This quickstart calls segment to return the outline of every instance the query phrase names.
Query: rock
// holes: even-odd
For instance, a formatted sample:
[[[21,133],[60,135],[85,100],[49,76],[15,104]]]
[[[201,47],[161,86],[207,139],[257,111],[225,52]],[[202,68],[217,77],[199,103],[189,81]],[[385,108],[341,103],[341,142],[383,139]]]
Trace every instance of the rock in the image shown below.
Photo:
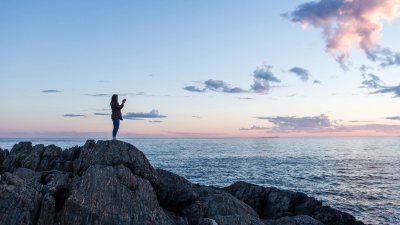
[[[0,148],[0,172],[2,171],[3,167],[3,163],[5,159],[9,153],[7,150],[4,150]]]
[[[44,145],[37,145],[35,146],[22,158],[21,163],[19,166],[22,168],[25,168],[30,169],[35,171],[38,170],[39,165],[45,148]]]
[[[364,224],[361,222],[356,220],[353,216],[349,214],[332,208],[328,206],[322,206],[314,213],[313,218],[314,218],[320,221],[326,225],[359,225]]]
[[[254,216],[248,215],[228,215],[226,216],[217,216],[216,215],[215,220],[218,225],[265,225],[259,218]]]
[[[62,149],[54,145],[48,145],[50,146],[46,146],[44,150],[41,158],[40,163],[37,169],[39,171],[43,171],[56,170],[61,168],[61,163]]]
[[[182,177],[168,171],[161,169],[157,169],[160,178],[162,183],[157,191],[158,200],[162,206],[172,211],[178,211],[182,207],[192,204],[195,201],[199,199],[199,195],[194,191],[193,186],[189,181]]]
[[[62,151],[59,147],[52,145],[48,146],[40,145],[32,146],[31,142],[22,142],[15,145],[9,153],[0,149],[0,181],[0,225],[32,224],[37,225],[104,225],[140,225],[145,224],[172,225],[305,225],[357,225],[362,224],[349,214],[324,206],[318,201],[302,193],[282,190],[270,187],[263,187],[243,182],[238,182],[226,188],[211,187],[192,183],[186,179],[173,173],[160,169],[155,170],[141,151],[127,143],[119,141],[87,141],[83,147],[75,147]]]
[[[92,165],[106,165],[110,166],[123,165],[130,169],[134,174],[140,177],[149,180],[155,188],[159,182],[158,175],[156,171],[152,166],[147,159],[144,154],[131,144],[125,142],[119,141],[98,141],[97,143],[93,141],[87,141],[85,145],[83,146],[81,151],[79,157],[74,165],[74,172],[77,174],[81,174]]]
[[[42,196],[41,192],[42,190],[41,185],[34,182],[32,183],[27,182],[13,174],[7,172],[0,175],[0,224],[3,225],[36,224],[36,218],[41,209],[40,205],[41,205]]]
[[[72,225],[87,224],[89,220],[91,224],[118,225],[128,225],[155,224],[164,225],[175,224],[174,220],[159,206],[156,195],[149,181],[143,179],[133,174],[129,169],[122,165],[115,167],[99,165],[90,166],[83,174],[81,178],[75,178],[73,182],[70,196],[66,199],[65,204],[56,219],[58,225]]]
[[[3,163],[3,167],[8,171],[12,171],[17,168],[21,167],[21,163],[23,159],[27,156],[28,156],[32,149],[32,143],[30,142],[21,142],[17,144],[11,149],[11,150],[9,154],[6,158]]]
[[[267,220],[263,220],[265,224],[266,225],[324,225],[324,224],[317,220],[309,216],[305,215],[299,215],[297,216],[287,217],[283,217],[279,219],[273,220],[271,219]]]
[[[218,224],[215,220],[208,218],[203,218],[198,221],[198,225],[218,225]]]
[[[302,193],[282,190],[275,188],[267,187],[263,187],[243,182],[237,182],[228,187],[224,188],[229,193],[251,206],[259,214],[262,219],[269,219],[278,218],[289,215],[312,215],[317,208],[321,206],[321,202],[317,201],[317,200]]]
[[[235,221],[242,217],[247,219],[251,217],[254,221],[258,221],[258,225],[263,223],[258,219],[258,214],[249,206],[245,204],[226,192],[220,189],[199,185],[195,185],[191,183],[184,178],[170,172],[160,169],[156,169],[159,175],[161,180],[160,188],[157,191],[159,201],[163,206],[176,213],[180,216],[190,218],[189,223],[207,223],[201,220],[204,218],[214,219],[218,216],[233,216],[229,217],[220,218],[221,221]]]

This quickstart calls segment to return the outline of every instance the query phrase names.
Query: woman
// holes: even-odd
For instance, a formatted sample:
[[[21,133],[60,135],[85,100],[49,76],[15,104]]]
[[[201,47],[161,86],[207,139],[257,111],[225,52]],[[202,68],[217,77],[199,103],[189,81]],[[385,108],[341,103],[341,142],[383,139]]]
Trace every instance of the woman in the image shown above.
[[[114,94],[115,95],[112,95],[110,106],[112,111],[111,118],[113,122],[113,130],[112,132],[113,140],[116,140],[116,136],[119,129],[120,121],[120,120],[124,120],[122,118],[121,109],[123,108],[126,101],[126,99],[123,99],[121,105],[119,105],[118,100],[118,95]]]

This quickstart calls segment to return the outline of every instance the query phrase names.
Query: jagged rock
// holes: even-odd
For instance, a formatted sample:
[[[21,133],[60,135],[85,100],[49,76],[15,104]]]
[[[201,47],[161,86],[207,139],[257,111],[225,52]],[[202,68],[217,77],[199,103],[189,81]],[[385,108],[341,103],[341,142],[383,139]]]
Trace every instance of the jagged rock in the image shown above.
[[[208,218],[203,218],[199,220],[197,225],[218,225],[218,224],[215,220]]]
[[[0,148],[0,171],[1,171],[3,167],[3,163],[5,159],[9,153],[7,150],[4,150]]]
[[[289,215],[312,215],[316,209],[321,206],[321,202],[317,201],[317,200],[302,193],[282,190],[275,188],[267,187],[263,187],[243,182],[237,182],[223,189],[242,201],[248,204],[264,219],[269,219],[278,218]]]
[[[98,141],[97,143],[93,141],[87,141],[85,145],[83,146],[81,151],[79,157],[74,165],[74,172],[78,174],[82,173],[92,165],[106,165],[110,166],[123,165],[130,169],[132,172],[142,178],[149,180],[152,184],[156,188],[159,182],[158,175],[156,171],[149,162],[145,156],[142,152],[132,145],[128,143],[120,141]]]
[[[73,163],[79,156],[81,151],[81,147],[77,146],[70,148],[63,151],[62,155],[62,159],[61,166],[62,170],[66,172],[73,172],[73,167],[74,163]]]
[[[149,181],[143,179],[133,174],[129,169],[122,165],[114,167],[99,165],[93,165],[84,171],[81,178],[75,178],[73,182],[69,197],[66,199],[65,204],[56,219],[58,225],[77,225],[91,223],[91,224],[118,225],[128,225],[155,224],[164,225],[175,224],[174,220],[159,206],[156,195]]]
[[[37,215],[40,211],[41,207],[42,193],[41,195],[42,187],[38,183],[32,182],[27,182],[17,176],[12,174],[8,172],[4,172],[6,173],[0,175],[0,224],[3,225],[36,224]]]
[[[220,225],[265,225],[259,218],[254,216],[248,215],[228,215],[226,216],[215,216],[214,218],[217,224]]]
[[[29,142],[22,142],[14,146],[10,152],[0,149],[0,167],[2,162],[4,169],[0,169],[0,225],[28,224],[41,225],[78,225],[82,224],[105,225],[124,224],[140,225],[144,224],[171,225],[303,225],[357,225],[362,224],[349,214],[324,206],[318,201],[302,193],[287,191],[240,182],[225,188],[210,187],[192,183],[176,174],[160,169],[155,170],[141,151],[127,143],[119,141],[87,141],[83,147],[74,147],[64,151],[53,145],[48,146],[38,145],[34,146]]]
[[[324,225],[324,224],[317,220],[309,216],[305,215],[296,215],[298,216],[287,217],[283,217],[275,220],[269,219],[271,220],[263,220],[265,224],[266,225]]]
[[[184,178],[173,173],[159,168],[157,170],[162,183],[157,191],[158,200],[162,206],[172,211],[176,211],[180,208],[192,204],[194,201],[199,199],[199,195],[195,192],[193,188],[193,184]]]
[[[29,154],[32,149],[32,143],[30,142],[21,142],[17,144],[11,149],[11,150],[9,154],[6,158],[3,163],[3,167],[8,171],[12,171],[17,168],[21,167],[21,163],[24,158],[29,155]]]
[[[22,159],[20,167],[23,168],[25,168],[33,170],[37,170],[39,166],[41,158],[45,148],[44,145],[40,144],[42,145],[37,145],[32,148],[26,156]]]
[[[353,216],[349,214],[332,208],[328,206],[322,206],[314,213],[313,217],[318,220],[327,225],[362,225],[363,223],[359,221],[356,220]]]
[[[38,166],[37,170],[40,171],[44,171],[55,170],[60,169],[61,165],[61,163],[62,149],[54,145],[50,145],[45,147],[43,153],[41,157],[40,163]]]
[[[201,185],[196,185],[191,183],[184,178],[170,172],[161,169],[157,169],[161,180],[161,185],[157,192],[159,200],[163,206],[183,217],[187,217],[192,224],[200,223],[203,218],[214,219],[218,216],[232,216],[228,217],[220,218],[222,224],[230,224],[226,221],[232,222],[238,220],[245,220],[251,217],[253,221],[258,221],[258,225],[263,223],[258,219],[257,213],[250,207],[229,194],[222,190]],[[241,224],[239,223],[231,223],[234,224]]]

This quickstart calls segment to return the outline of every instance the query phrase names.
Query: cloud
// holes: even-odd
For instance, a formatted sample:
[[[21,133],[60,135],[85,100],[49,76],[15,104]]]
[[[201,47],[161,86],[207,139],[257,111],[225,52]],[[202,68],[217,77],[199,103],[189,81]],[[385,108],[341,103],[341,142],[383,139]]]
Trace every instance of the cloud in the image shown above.
[[[314,80],[313,83],[316,84],[323,84],[318,80]]]
[[[258,119],[262,119],[267,120],[275,126],[271,128],[272,131],[285,132],[289,132],[302,130],[303,131],[314,132],[324,130],[329,130],[334,129],[337,124],[337,121],[332,121],[324,114],[318,116],[306,117],[257,117]]]
[[[390,117],[386,117],[385,119],[392,120],[400,120],[400,116],[394,116]]]
[[[389,133],[400,132],[400,125],[376,124],[347,125],[339,123],[339,121],[330,119],[327,115],[323,114],[318,116],[298,117],[293,116],[285,117],[280,116],[276,117],[255,117],[259,119],[266,120],[274,125],[268,128],[263,126],[268,133],[329,133],[352,132],[372,132],[370,131],[385,133]],[[364,122],[362,121],[352,121],[355,122]],[[256,125],[254,130],[257,129]],[[249,130],[250,128],[243,130]],[[392,117],[395,119],[397,117]]]
[[[164,121],[158,120],[150,120],[147,122],[152,123],[161,123]]]
[[[78,117],[87,117],[85,115],[81,114],[64,114],[63,117],[69,117],[73,118]]]
[[[371,73],[364,75],[363,76],[364,80],[362,82],[362,86],[360,87],[364,88],[377,89],[381,87],[383,87],[384,83],[383,82],[378,76]]]
[[[385,94],[390,93],[394,94],[394,97],[400,97],[400,85],[396,86],[388,86],[382,87],[376,91],[371,93],[375,94]]]
[[[92,94],[85,94],[86,96],[97,97],[110,97],[114,94],[100,93],[94,93]],[[134,93],[121,93],[117,95],[119,96],[138,96],[145,95],[145,93],[143,92],[138,92]]]
[[[241,128],[240,130],[244,131],[257,130],[267,130],[271,129],[267,127],[257,126],[253,125],[255,126],[253,126],[249,128]]]
[[[221,80],[216,80],[210,79],[204,82],[206,89],[218,92],[231,93],[242,93],[247,92],[243,89],[238,87],[230,87],[230,85],[225,82]]]
[[[194,116],[196,115],[192,116],[192,118],[195,118],[200,119],[202,117],[198,116]]]
[[[262,65],[264,66],[258,68],[253,71],[253,79],[254,83],[251,87],[250,91],[257,93],[269,93],[270,90],[272,86],[271,87],[271,82],[276,83],[280,83],[281,81],[276,77],[272,71],[272,66],[270,65]]]
[[[351,48],[355,45],[363,49],[369,59],[377,61],[383,61],[384,65],[399,64],[400,60],[399,54],[383,48],[378,45],[383,25],[383,22],[394,20],[400,16],[400,0],[321,0],[317,2],[309,2],[299,5],[296,10],[283,15],[292,22],[301,24],[305,28],[311,26],[322,30],[326,43],[326,51],[334,55],[338,62],[343,63],[349,54]]]
[[[147,113],[143,112],[139,112],[135,113],[136,112],[130,112],[126,113],[124,117],[125,119],[134,120],[148,119],[157,118],[165,118],[168,116],[162,115],[158,112],[158,110],[153,109],[152,111]]]
[[[182,89],[192,92],[201,92],[201,93],[209,91],[228,93],[233,93],[231,94],[240,93],[268,93],[272,87],[271,82],[280,83],[281,81],[277,78],[275,76],[271,70],[273,66],[267,65],[258,68],[254,70],[252,74],[253,78],[253,82],[254,82],[248,90],[238,87],[234,87],[226,82],[222,80],[209,79],[203,82],[204,87],[203,88],[195,86],[187,86]]]
[[[203,93],[201,92],[206,92],[207,90],[206,88],[202,88],[202,89],[195,86],[187,86],[182,89],[192,92],[199,92]]]
[[[113,95],[109,94],[100,93],[97,93],[93,94],[85,94],[86,96],[97,97],[110,97]]]
[[[247,97],[240,97],[237,99],[248,100],[252,100],[255,98]]]
[[[107,116],[111,114],[107,113],[93,113],[93,115],[100,116]]]
[[[45,93],[60,93],[61,91],[60,90],[50,89],[48,90],[43,90],[40,92]]]
[[[303,68],[299,67],[294,67],[289,70],[289,71],[293,73],[298,76],[301,80],[301,81],[306,82],[307,82],[310,76],[310,75],[309,71]]]

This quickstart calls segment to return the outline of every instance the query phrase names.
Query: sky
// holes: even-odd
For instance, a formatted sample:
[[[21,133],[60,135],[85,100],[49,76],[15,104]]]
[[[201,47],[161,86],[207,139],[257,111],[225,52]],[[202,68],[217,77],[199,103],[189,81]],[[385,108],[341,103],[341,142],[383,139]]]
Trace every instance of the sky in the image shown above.
[[[0,1],[0,94],[2,101],[0,112],[0,137],[111,137],[110,98],[113,93],[128,100],[122,112],[125,118],[120,127],[120,137],[259,137],[282,136],[396,136],[400,134],[400,43],[398,39],[400,32],[400,0],[344,0],[218,1],[118,1],[88,0],[55,1],[51,0],[25,1]]]

